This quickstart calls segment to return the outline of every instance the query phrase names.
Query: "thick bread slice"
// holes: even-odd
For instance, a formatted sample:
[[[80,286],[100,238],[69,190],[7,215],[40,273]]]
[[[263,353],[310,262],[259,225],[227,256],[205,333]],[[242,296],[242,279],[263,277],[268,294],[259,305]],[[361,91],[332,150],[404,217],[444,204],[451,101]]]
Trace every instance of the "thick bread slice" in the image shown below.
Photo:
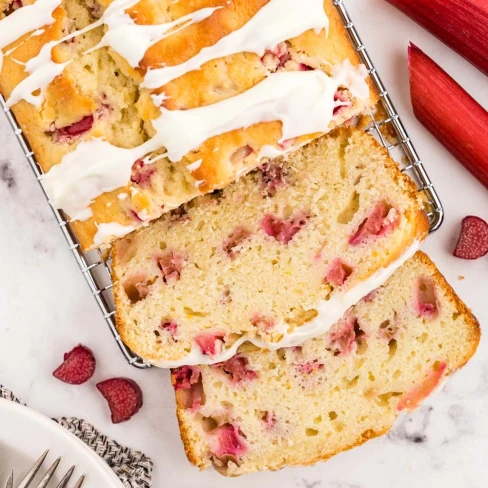
[[[329,76],[344,62],[351,63],[354,72],[365,74],[332,0],[324,0],[324,10],[329,20],[329,32],[310,30],[271,49],[262,57],[252,52],[240,52],[210,61],[154,90],[141,87],[143,78],[149,69],[178,65],[185,62],[247,24],[268,4],[269,0],[196,0],[176,2],[172,0],[142,0],[126,11],[138,24],[149,25],[166,24],[205,8],[217,8],[210,17],[174,32],[148,49],[138,67],[134,69],[120,54],[107,46],[93,50],[107,30],[101,25],[53,48],[52,59],[57,63],[71,62],[46,88],[46,99],[38,108],[22,99],[12,109],[44,172],[57,165],[81,143],[100,137],[118,147],[131,148],[140,146],[154,135],[154,120],[161,115],[151,95],[163,92],[163,107],[169,110],[186,110],[218,103],[246,92],[276,72],[310,69],[321,70]],[[72,223],[83,249],[94,248],[118,234],[143,225],[198,195],[223,187],[243,173],[265,162],[260,149],[269,145],[279,150],[283,124],[275,119],[219,134],[210,138],[175,163],[164,157],[149,165],[137,159],[125,185],[96,197],[91,205],[93,216]],[[6,99],[27,75],[24,63],[35,57],[47,44],[95,23],[114,1],[110,0],[62,0],[53,14],[55,21],[34,36],[27,34],[4,49],[5,55],[0,71],[0,92]],[[356,96],[341,87],[335,95],[342,105],[335,110],[330,129],[361,113],[368,112],[376,104],[377,96],[371,88],[369,98]],[[19,7],[33,4],[35,0],[0,0],[0,28],[4,28],[1,21]],[[282,141],[281,149],[295,147],[320,134],[304,134],[295,140]],[[103,232],[100,224],[115,224],[107,228],[118,231]],[[284,23],[288,12],[282,11]],[[164,147],[154,154],[164,154]]]
[[[381,285],[401,262],[414,253],[419,243],[427,234],[428,222],[413,184],[374,138],[359,130],[350,128],[337,130],[305,147],[285,160],[278,160],[243,178],[220,193],[196,199],[178,214],[165,216],[151,226],[113,244],[113,271],[117,326],[124,342],[135,352],[152,363],[163,367],[215,363],[230,358],[242,342],[250,340],[261,347],[274,348],[299,344],[308,338],[321,335],[342,316],[345,311],[373,289]]]
[[[234,476],[261,470],[275,470],[288,465],[309,465],[361,444],[388,431],[401,410],[412,411],[454,371],[464,365],[475,352],[480,338],[480,331],[478,322],[425,254],[418,252],[379,289],[357,304],[327,334],[304,343],[302,347],[282,349],[275,352],[256,351],[244,353],[221,365],[182,368],[174,371],[172,378],[176,393],[181,434],[189,460],[202,469],[214,465],[223,475]]]

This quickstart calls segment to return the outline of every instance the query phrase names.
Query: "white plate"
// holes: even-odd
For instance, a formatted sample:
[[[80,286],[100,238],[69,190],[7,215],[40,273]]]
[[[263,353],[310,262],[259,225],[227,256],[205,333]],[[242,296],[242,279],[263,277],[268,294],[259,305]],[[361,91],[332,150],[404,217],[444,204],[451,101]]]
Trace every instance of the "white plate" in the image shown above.
[[[37,412],[28,408],[7,400],[0,399],[0,488],[4,488],[6,481],[11,469],[15,472],[14,486],[16,486],[28,470],[46,449],[51,450],[44,464],[46,470],[58,456],[62,456],[62,461],[57,469],[55,481],[59,482],[63,476],[72,465],[77,465],[68,487],[72,487],[82,474],[86,474],[86,478],[83,488],[123,488],[122,483],[104,461],[80,440],[53,421]],[[55,482],[51,481],[52,486],[56,486]]]

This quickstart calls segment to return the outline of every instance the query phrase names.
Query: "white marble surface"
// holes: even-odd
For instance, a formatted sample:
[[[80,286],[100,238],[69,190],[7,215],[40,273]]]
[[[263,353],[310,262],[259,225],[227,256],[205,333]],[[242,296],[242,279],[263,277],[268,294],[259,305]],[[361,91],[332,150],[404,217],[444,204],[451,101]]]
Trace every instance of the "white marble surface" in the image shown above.
[[[309,488],[316,487],[339,488],[430,487],[485,488],[488,477],[488,414],[488,344],[485,336],[476,357],[416,413],[399,419],[390,434],[312,468],[285,469],[277,473],[264,473],[238,479],[226,479],[212,471],[201,473],[187,463],[178,434],[173,397],[167,372],[161,370],[137,371],[125,363],[56,224],[40,190],[4,118],[0,116],[0,251],[1,260],[0,301],[0,382],[12,389],[32,407],[50,416],[71,415],[85,418],[109,435],[152,456],[155,462],[154,487],[159,488],[276,486]],[[413,118],[408,92],[406,53],[408,41],[413,41],[431,55],[488,109],[488,85],[486,77],[442,44],[381,0],[348,0],[347,4],[375,63],[445,204],[446,220],[440,231],[430,237],[424,248],[429,253],[484,325],[488,324],[488,258],[469,263],[451,256],[461,218],[471,213],[488,219],[488,193]],[[121,375],[135,379],[144,390],[145,404],[140,414],[126,424],[112,426],[104,402],[95,390],[94,381],[79,387],[69,387],[50,376],[65,352],[80,342],[92,347],[99,360],[95,380]]]

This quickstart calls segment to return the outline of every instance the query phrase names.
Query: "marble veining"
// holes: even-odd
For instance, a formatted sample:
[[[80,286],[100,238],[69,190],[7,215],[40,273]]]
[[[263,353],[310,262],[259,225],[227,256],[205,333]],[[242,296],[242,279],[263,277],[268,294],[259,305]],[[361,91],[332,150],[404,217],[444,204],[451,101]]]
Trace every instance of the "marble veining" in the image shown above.
[[[16,186],[16,180],[14,174],[13,169],[9,161],[0,161],[0,179],[2,184],[6,185],[9,190],[14,190]]]
[[[429,419],[434,410],[432,406],[427,405],[423,405],[416,411],[414,415],[402,414],[397,420],[394,428],[387,434],[387,438],[393,442],[404,442],[416,444],[424,444],[427,440],[426,431],[429,423]]]
[[[321,481],[320,480],[311,482],[312,481],[307,481],[306,479],[302,479],[299,484],[296,485],[303,488],[315,488],[320,486],[321,485]]]

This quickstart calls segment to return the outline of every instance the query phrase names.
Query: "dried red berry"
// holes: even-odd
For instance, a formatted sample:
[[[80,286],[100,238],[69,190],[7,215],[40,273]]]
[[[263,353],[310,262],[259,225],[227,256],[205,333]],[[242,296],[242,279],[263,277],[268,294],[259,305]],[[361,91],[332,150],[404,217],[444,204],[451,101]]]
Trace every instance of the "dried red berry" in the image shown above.
[[[485,256],[488,252],[488,223],[476,216],[469,216],[462,220],[461,233],[456,248],[454,252],[454,256],[464,259],[473,260]]]
[[[352,106],[352,102],[351,102],[349,94],[344,90],[337,90],[334,96],[335,108],[334,106],[333,115],[336,116],[340,114],[344,109]]]
[[[322,363],[317,359],[303,363],[297,363],[294,365],[298,372],[304,375],[309,375],[314,372],[317,371],[323,370],[323,369],[325,365]]]
[[[71,351],[64,354],[64,362],[52,373],[56,378],[66,383],[74,385],[79,385],[84,383],[92,377],[95,371],[96,365],[96,360],[91,350],[80,344]]]
[[[124,378],[114,378],[98,383],[96,386],[108,403],[111,413],[112,423],[117,424],[128,420],[139,411],[143,404],[143,395],[141,390],[137,384],[132,380]]]

